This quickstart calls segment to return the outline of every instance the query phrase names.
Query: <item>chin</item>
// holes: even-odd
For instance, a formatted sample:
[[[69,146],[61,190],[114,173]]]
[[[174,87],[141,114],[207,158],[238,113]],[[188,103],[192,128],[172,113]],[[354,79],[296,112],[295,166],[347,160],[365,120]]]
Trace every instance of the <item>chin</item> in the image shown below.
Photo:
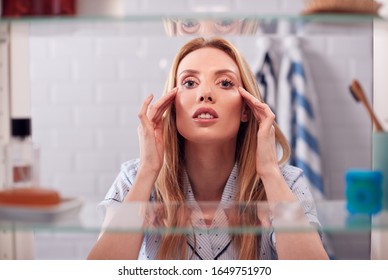
[[[195,133],[197,134],[192,133],[188,133],[184,134],[180,133],[185,140],[186,141],[191,142],[197,144],[207,145],[220,144],[224,144],[229,141],[238,139],[237,138],[237,133],[232,133],[228,134],[224,131],[223,133],[212,131],[213,132]]]

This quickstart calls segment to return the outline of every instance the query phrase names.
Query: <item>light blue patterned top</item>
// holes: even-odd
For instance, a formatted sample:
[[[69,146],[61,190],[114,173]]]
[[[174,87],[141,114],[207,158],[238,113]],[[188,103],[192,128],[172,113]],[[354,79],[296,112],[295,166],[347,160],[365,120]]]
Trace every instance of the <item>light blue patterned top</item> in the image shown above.
[[[194,233],[187,236],[188,250],[188,258],[195,259],[218,259],[229,260],[238,258],[238,254],[234,248],[231,236],[227,232],[219,231],[213,231],[207,232],[202,230],[196,233],[194,229]],[[320,226],[317,216],[317,213],[313,198],[306,181],[303,176],[302,169],[287,165],[282,168],[282,173],[291,190],[301,203],[308,221],[313,224]],[[120,172],[104,199],[98,206],[98,210],[104,217],[107,207],[108,207],[122,202],[132,185],[136,176],[139,164],[139,160],[135,159],[122,164]],[[139,259],[156,259],[156,257],[161,240],[161,236],[157,234],[145,234],[142,246],[139,253]],[[262,233],[261,240],[260,259],[267,259],[265,260],[277,259],[275,244],[276,240],[274,232],[266,231]],[[233,203],[238,191],[236,185],[238,174],[238,168],[236,163],[225,185],[221,200],[221,204]],[[186,172],[183,173],[183,190],[187,203],[196,203],[192,189]],[[210,228],[221,228],[228,224],[228,219],[225,214],[215,215]],[[201,218],[197,221],[205,223]],[[152,195],[150,201],[154,200]]]

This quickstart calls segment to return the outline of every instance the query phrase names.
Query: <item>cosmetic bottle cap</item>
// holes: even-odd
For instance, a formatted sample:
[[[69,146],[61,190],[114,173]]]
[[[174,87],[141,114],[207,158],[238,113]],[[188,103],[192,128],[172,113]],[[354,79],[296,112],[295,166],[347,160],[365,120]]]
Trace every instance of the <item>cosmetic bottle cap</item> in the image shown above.
[[[13,119],[11,120],[12,136],[15,137],[23,137],[21,138],[27,137],[31,135],[31,119],[27,118],[21,118],[19,119]]]

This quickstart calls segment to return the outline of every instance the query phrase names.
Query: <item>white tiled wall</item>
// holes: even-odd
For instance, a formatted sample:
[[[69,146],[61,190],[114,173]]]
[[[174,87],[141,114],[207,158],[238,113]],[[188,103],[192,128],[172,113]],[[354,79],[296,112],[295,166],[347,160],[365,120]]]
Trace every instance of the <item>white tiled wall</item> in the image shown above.
[[[101,200],[116,176],[123,161],[138,156],[137,127],[137,113],[143,99],[151,92],[160,97],[172,57],[187,38],[168,38],[164,36],[162,26],[154,21],[150,24],[125,22],[117,23],[98,23],[85,21],[76,23],[59,23],[51,25],[36,23],[31,26],[31,70],[32,92],[33,138],[41,147],[41,180],[43,185],[56,188],[65,196],[77,196]],[[344,171],[349,168],[367,168],[371,166],[370,149],[370,137],[371,125],[362,106],[354,101],[348,91],[348,85],[353,78],[358,78],[369,95],[372,91],[372,30],[364,29],[359,33],[352,27],[344,26],[338,34],[331,34],[332,26],[316,26],[305,32],[301,39],[301,45],[308,60],[319,99],[323,135],[321,140],[326,197],[330,199],[344,198]],[[84,259],[95,240],[96,234],[76,233],[70,234],[37,234],[37,259]],[[369,258],[369,240],[367,234],[334,237],[334,243],[339,258]],[[244,54],[254,68],[257,60],[256,44],[257,36],[231,38]],[[260,11],[286,11],[290,9],[288,1],[249,1]],[[281,54],[281,39],[274,36],[272,41],[276,52]],[[187,0],[185,5],[192,6],[194,1]],[[238,2],[230,1],[231,5],[238,8]],[[145,35],[138,32],[143,29],[147,31]]]

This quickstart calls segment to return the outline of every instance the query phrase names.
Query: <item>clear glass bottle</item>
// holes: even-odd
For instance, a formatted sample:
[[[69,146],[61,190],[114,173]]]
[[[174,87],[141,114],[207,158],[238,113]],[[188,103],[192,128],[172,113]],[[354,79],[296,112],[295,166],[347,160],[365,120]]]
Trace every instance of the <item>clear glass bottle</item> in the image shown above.
[[[12,134],[9,142],[5,149],[6,181],[6,187],[26,187],[37,186],[38,182],[39,151],[32,141],[31,134],[31,120],[27,118],[25,119],[12,119],[11,128]]]

